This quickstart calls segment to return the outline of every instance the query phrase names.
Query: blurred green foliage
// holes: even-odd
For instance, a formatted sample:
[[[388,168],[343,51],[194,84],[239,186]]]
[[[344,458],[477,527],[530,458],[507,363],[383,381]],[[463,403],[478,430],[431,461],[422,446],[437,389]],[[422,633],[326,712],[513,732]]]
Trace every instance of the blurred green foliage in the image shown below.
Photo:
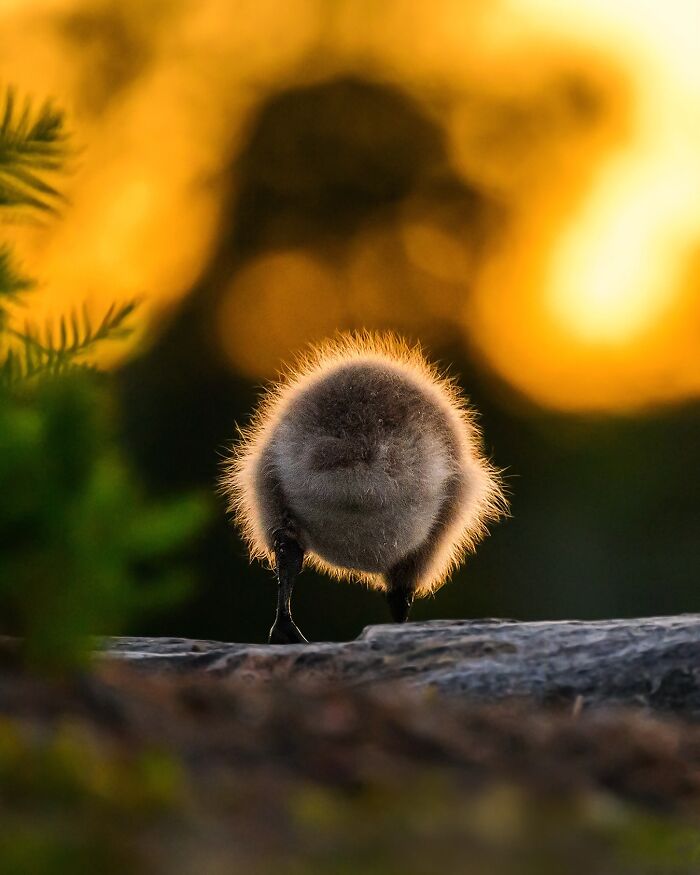
[[[4,827],[0,836],[0,871],[5,875],[49,875],[67,872],[120,873],[149,871],[133,834],[134,825],[148,826],[181,802],[184,776],[177,761],[161,751],[143,750],[132,753],[104,742],[82,724],[66,722],[47,735],[32,730],[6,718],[0,721],[0,812]]]
[[[193,769],[179,750],[157,749],[130,739],[128,745],[100,727],[66,716],[44,726],[9,718],[0,719],[0,870],[5,875],[61,875],[67,873],[182,875],[197,872],[255,875],[356,875],[431,875],[451,872],[463,875],[674,875],[695,875],[700,857],[700,832],[681,817],[647,811],[608,794],[583,790],[550,794],[503,778],[465,783],[447,771],[419,764],[364,781],[352,788],[310,781],[301,776],[218,759],[199,759]]]
[[[700,832],[682,819],[647,813],[611,796],[586,792],[551,796],[510,782],[493,780],[466,791],[439,773],[419,770],[406,777],[401,789],[370,787],[346,797],[327,787],[308,785],[299,787],[289,800],[289,814],[296,826],[303,854],[287,856],[283,869],[295,875],[353,875],[356,871],[376,875],[427,875],[442,872],[458,872],[462,875],[630,875],[689,875],[696,872],[700,855]]]
[[[80,662],[89,647],[91,634],[119,632],[134,615],[172,600],[186,592],[187,578],[179,568],[171,569],[162,559],[197,532],[207,515],[203,498],[191,496],[156,505],[147,501],[117,448],[103,385],[93,377],[77,374],[42,382],[22,399],[0,392],[0,617],[24,638],[25,654],[31,663],[62,667]]]
[[[94,374],[88,358],[97,343],[124,335],[134,303],[111,307],[95,327],[86,311],[61,318],[57,326],[15,328],[12,311],[33,283],[15,268],[10,249],[0,247],[0,622],[4,630],[21,635],[28,663],[58,669],[78,665],[89,651],[93,634],[119,632],[127,621],[148,608],[172,601],[186,591],[187,576],[164,558],[199,531],[207,514],[203,498],[190,496],[157,505],[148,503],[120,452],[110,408],[107,380]],[[44,175],[59,170],[67,150],[62,115],[47,105],[34,115],[28,102],[18,109],[13,92],[8,90],[0,122],[0,207],[46,211],[60,195],[46,180]]]

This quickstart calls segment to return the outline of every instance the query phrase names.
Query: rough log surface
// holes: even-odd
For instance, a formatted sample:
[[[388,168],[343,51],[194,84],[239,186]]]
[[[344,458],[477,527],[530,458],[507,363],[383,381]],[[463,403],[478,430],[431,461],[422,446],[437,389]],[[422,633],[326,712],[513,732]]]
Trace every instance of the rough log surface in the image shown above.
[[[543,703],[579,703],[587,705],[633,705],[700,718],[700,614],[669,617],[596,621],[519,622],[505,620],[441,621],[367,627],[356,641],[287,646],[256,645],[168,638],[118,638],[107,642],[107,657],[126,660],[150,672],[204,671],[221,678],[253,683],[285,679],[362,685],[396,681],[432,687],[445,694],[486,702],[522,697]]]

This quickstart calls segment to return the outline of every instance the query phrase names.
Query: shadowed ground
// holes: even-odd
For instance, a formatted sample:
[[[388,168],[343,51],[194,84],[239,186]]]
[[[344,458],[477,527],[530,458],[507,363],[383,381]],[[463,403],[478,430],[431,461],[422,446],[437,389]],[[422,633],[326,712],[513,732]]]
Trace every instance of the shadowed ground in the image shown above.
[[[169,639],[123,638],[110,642],[108,653],[154,671],[204,670],[217,676],[253,683],[299,679],[359,685],[376,684],[402,679],[412,685],[429,686],[445,694],[492,703],[511,698],[532,699],[538,703],[592,705],[632,705],[693,716],[700,716],[700,615],[684,615],[675,617],[585,622],[440,621],[367,627],[356,641],[283,647]]]
[[[45,680],[0,663],[0,871],[10,873],[92,871],[107,875],[185,875],[195,872],[229,875],[355,875],[432,875],[442,871],[475,875],[692,875],[700,863],[700,726],[689,716],[698,714],[698,616],[592,623],[441,622],[368,628],[356,642],[285,647],[162,639],[116,639],[90,675]]]

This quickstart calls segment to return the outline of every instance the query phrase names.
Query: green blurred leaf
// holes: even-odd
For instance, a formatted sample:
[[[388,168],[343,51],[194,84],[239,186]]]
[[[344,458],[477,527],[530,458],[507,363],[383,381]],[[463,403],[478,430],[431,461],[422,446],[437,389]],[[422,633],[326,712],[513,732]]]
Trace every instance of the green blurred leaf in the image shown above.
[[[83,663],[97,634],[118,634],[131,618],[185,596],[190,583],[177,555],[202,528],[207,516],[207,503],[198,495],[156,503],[149,501],[117,448],[105,387],[88,376],[73,376],[42,383],[33,394],[20,399],[0,392],[0,619],[6,630],[25,638],[25,655],[30,663],[59,669]]]

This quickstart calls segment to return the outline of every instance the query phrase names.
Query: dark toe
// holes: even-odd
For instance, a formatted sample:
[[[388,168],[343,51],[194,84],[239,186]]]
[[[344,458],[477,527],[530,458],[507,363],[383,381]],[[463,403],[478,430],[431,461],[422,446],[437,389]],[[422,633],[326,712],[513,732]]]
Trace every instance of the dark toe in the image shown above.
[[[290,621],[285,623],[281,622],[276,622],[270,630],[269,639],[269,644],[285,644],[308,643],[308,641],[298,628],[294,622]]]

